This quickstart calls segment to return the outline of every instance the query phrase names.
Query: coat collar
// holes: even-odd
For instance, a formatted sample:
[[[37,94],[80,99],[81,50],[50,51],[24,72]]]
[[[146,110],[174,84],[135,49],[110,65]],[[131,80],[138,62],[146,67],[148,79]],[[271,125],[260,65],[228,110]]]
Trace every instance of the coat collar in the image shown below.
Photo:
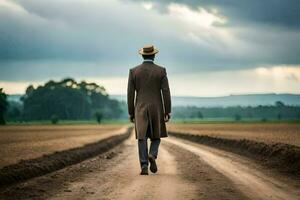
[[[150,59],[144,59],[143,63],[147,62],[148,63],[154,63],[154,61]]]

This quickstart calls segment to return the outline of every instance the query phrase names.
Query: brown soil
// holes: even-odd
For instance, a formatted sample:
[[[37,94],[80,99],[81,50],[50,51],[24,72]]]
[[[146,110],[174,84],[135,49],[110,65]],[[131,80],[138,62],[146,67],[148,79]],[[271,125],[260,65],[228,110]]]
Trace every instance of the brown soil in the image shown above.
[[[118,135],[114,135],[96,142],[92,143],[79,147],[58,152],[40,157],[35,159],[23,160],[15,164],[3,167],[0,171],[0,186],[3,186],[28,179],[34,177],[43,175],[63,168],[69,165],[75,164],[109,150],[110,149],[123,141],[128,138],[131,132],[132,128],[127,128],[124,133]]]
[[[171,137],[162,140],[157,161],[158,167],[158,171],[155,175],[150,172],[150,176],[140,176],[136,141],[133,133],[129,139],[105,153],[74,165],[69,166],[57,171],[0,189],[0,199],[86,199],[168,199],[198,199],[205,200],[220,199],[245,200],[250,199],[263,200],[267,199],[278,200],[298,200],[300,195],[300,181],[295,181],[277,176],[268,171],[267,172],[250,159],[248,160],[236,154],[216,149],[185,140],[178,139]]]
[[[300,147],[281,143],[271,143],[269,144],[261,142],[254,141],[243,139],[229,139],[217,137],[213,137],[205,135],[198,135],[185,133],[175,132],[170,132],[169,134],[180,138],[206,145],[247,156],[269,167],[278,169],[280,172],[289,174],[300,178]]]
[[[118,134],[123,131],[122,128],[126,128],[126,126],[118,125],[9,125],[0,127],[0,143],[1,147],[0,156],[0,168],[9,165],[15,164],[20,161],[37,158],[57,151],[61,151],[81,146],[98,141],[107,137]]]
[[[170,143],[166,143],[167,149],[175,155],[176,160],[178,164],[178,167],[183,177],[193,184],[197,186],[196,194],[197,198],[195,199],[208,200],[241,200],[239,199],[247,200],[248,198],[239,191],[230,180],[225,177],[220,173],[212,168],[212,167],[201,160],[199,160],[199,156],[189,152],[189,151],[182,148],[178,148],[178,146]]]
[[[226,124],[169,124],[168,127],[171,132],[175,132],[188,133],[196,135],[207,135],[211,137],[217,138],[236,139],[246,139],[259,142],[263,142],[268,144],[273,143],[278,143],[278,142],[292,145],[300,147],[300,124],[280,123],[230,123]]]
[[[234,184],[236,189],[237,189],[250,199],[263,200],[269,199],[276,200],[299,200],[300,192],[300,180],[291,178],[287,176],[283,176],[269,169],[264,167],[250,159],[236,154],[203,145],[185,140],[172,138],[172,139],[167,141],[172,145],[175,145],[190,152],[198,157],[199,160],[207,164],[226,177]],[[212,199],[218,199],[217,197]]]
[[[234,184],[223,175],[202,161],[195,155],[175,146],[171,146],[162,141],[157,162],[159,171],[153,175],[149,170],[150,176],[139,176],[140,171],[138,162],[136,140],[132,137],[124,143],[114,148],[106,154],[82,162],[44,176],[35,178],[25,182],[10,186],[4,189],[0,190],[0,198],[7,199],[93,199],[173,199],[182,199],[186,200],[193,199],[201,199],[205,200],[220,199],[246,200],[248,198],[235,188]],[[188,160],[182,160],[183,157]]]

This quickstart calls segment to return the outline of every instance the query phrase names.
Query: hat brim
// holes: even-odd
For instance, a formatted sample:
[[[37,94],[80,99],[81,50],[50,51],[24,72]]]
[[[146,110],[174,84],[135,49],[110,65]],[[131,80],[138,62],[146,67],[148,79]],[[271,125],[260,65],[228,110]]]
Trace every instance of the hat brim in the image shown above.
[[[154,49],[152,52],[144,52],[142,47],[140,50],[139,48],[139,54],[144,55],[151,55],[155,54],[159,52],[159,50],[155,48]]]

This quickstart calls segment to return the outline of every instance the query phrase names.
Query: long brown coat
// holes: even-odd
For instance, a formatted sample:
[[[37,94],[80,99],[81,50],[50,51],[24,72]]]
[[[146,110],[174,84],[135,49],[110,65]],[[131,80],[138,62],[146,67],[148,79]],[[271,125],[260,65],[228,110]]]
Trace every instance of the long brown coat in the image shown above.
[[[150,138],[152,139],[164,137],[168,137],[164,118],[164,113],[171,113],[171,102],[170,93],[166,69],[155,64],[149,61],[145,61],[140,65],[134,68],[130,69],[129,73],[128,86],[127,97],[128,109],[129,115],[134,116],[135,122],[135,130],[137,139],[141,139],[145,138],[148,125],[150,126]]]

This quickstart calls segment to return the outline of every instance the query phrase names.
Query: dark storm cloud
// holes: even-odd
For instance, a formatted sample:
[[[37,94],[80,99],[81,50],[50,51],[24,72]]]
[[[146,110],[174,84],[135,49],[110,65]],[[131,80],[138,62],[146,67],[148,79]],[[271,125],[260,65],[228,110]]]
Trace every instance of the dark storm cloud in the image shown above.
[[[300,59],[298,55],[300,51],[298,26],[299,12],[295,12],[300,6],[293,1],[239,1],[227,0],[226,4],[221,1],[209,0],[183,2],[196,12],[198,12],[197,7],[201,6],[209,11],[216,7],[219,11],[219,15],[228,18],[228,23],[221,25],[217,25],[208,30],[196,26],[183,24],[186,23],[177,19],[167,10],[169,3],[182,3],[182,1],[169,1],[157,2],[160,11],[143,9],[140,1],[91,1],[75,0],[71,1],[43,0],[22,0],[18,1],[2,1],[10,4],[0,6],[0,80],[41,80],[53,77],[70,76],[76,77],[91,76],[127,75],[128,69],[141,61],[137,53],[137,49],[146,43],[155,43],[159,48],[158,61],[167,66],[170,73],[191,73],[203,70],[237,69],[255,67],[259,65],[300,64]],[[281,29],[277,27],[288,27]]]
[[[276,26],[289,28],[293,28],[300,29],[300,0],[234,0],[228,0],[224,1],[216,0],[187,0],[183,1],[179,0],[153,0],[157,5],[158,9],[163,12],[165,12],[167,6],[171,3],[176,3],[188,5],[191,9],[198,9],[198,7],[201,7],[211,11],[214,9],[217,9],[220,15],[229,18],[230,23],[231,25],[252,24],[259,25]],[[135,1],[142,2],[145,0],[132,0]]]

